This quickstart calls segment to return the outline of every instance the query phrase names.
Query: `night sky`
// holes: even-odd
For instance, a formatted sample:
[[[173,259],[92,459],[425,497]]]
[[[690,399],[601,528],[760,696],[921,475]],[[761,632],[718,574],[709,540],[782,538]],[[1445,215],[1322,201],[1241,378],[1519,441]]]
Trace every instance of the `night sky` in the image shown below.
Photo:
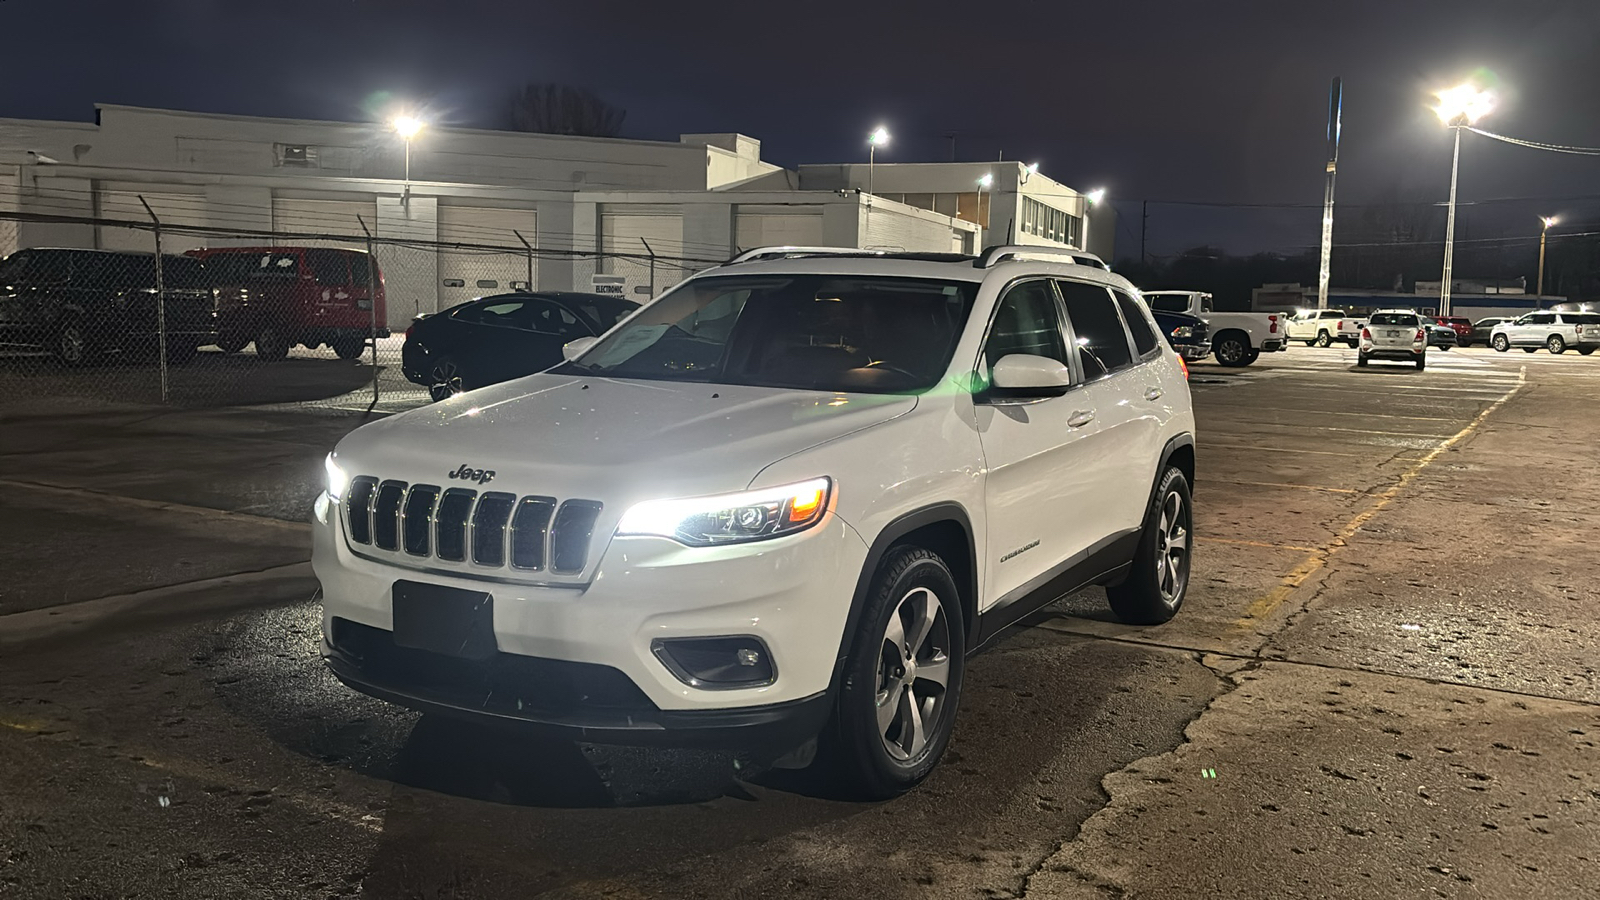
[[[1045,173],[1078,188],[1107,187],[1122,214],[1118,254],[1137,253],[1140,200],[1150,200],[1149,251],[1162,255],[1205,242],[1241,252],[1315,245],[1321,197],[1326,93],[1332,75],[1346,80],[1339,200],[1352,205],[1389,199],[1443,201],[1447,191],[1450,137],[1426,106],[1429,91],[1482,69],[1497,79],[1501,105],[1481,127],[1539,141],[1600,147],[1600,0],[1388,0],[1384,2],[1194,2],[886,3],[636,2],[494,3],[477,0],[320,0],[141,2],[130,0],[3,0],[0,31],[8,37],[0,116],[88,120],[94,101],[206,111],[361,121],[375,117],[381,97],[423,100],[440,123],[492,125],[510,88],[528,79],[586,85],[627,110],[626,136],[669,139],[684,131],[741,131],[763,140],[765,157],[780,164],[865,160],[865,134],[881,122],[895,135],[882,161],[949,160],[953,131],[957,158],[1039,160]],[[1461,200],[1600,197],[1600,158],[1547,155],[1468,135],[1463,150]],[[1478,233],[1537,232],[1534,213],[1562,213],[1600,228],[1600,205],[1539,199],[1479,206]],[[1298,209],[1185,208],[1160,201],[1308,205]]]

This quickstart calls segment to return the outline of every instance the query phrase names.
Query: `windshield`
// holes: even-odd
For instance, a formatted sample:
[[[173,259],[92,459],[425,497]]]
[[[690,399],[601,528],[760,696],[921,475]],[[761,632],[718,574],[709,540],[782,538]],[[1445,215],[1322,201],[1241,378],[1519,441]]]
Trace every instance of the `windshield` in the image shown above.
[[[1371,318],[1369,324],[1384,326],[1399,326],[1418,327],[1420,323],[1418,318],[1415,314],[1403,313],[1374,313]]]
[[[848,392],[895,393],[927,390],[943,376],[968,315],[977,284],[881,276],[787,275],[707,277],[693,280],[657,300],[561,371],[650,380],[700,382]]]

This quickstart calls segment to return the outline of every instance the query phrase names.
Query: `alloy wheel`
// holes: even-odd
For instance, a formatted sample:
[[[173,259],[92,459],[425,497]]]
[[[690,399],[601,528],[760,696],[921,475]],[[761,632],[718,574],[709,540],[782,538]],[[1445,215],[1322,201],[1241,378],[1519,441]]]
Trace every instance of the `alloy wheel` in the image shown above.
[[[58,337],[58,353],[61,360],[69,365],[77,365],[83,362],[85,355],[85,340],[81,329],[75,324],[69,324],[62,328]]]
[[[457,395],[465,391],[463,378],[460,369],[453,361],[445,360],[436,364],[431,371],[429,394],[434,401],[441,401]]]
[[[906,593],[890,616],[882,639],[875,696],[878,732],[890,757],[903,762],[921,755],[950,712],[945,701],[951,672],[949,620],[943,600],[929,587],[917,587]]]
[[[1158,522],[1157,546],[1158,562],[1158,585],[1163,600],[1170,604],[1175,602],[1181,595],[1188,576],[1189,558],[1189,535],[1187,510],[1182,497],[1177,491],[1172,491],[1163,501]]]

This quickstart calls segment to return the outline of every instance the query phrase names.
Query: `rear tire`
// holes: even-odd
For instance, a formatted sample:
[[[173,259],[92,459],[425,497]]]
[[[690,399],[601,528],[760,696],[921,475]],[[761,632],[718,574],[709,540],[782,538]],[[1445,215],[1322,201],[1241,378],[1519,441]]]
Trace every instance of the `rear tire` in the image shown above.
[[[1578,348],[1577,352],[1581,355],[1588,356],[1595,352],[1596,348],[1590,347],[1583,348]]]
[[[1179,611],[1186,593],[1192,561],[1192,505],[1189,485],[1182,471],[1169,466],[1162,475],[1145,521],[1130,572],[1123,582],[1107,588],[1107,597],[1113,612],[1120,621],[1130,624],[1151,625],[1167,622]]]
[[[1325,348],[1331,346],[1332,339],[1328,331],[1320,331],[1312,343],[1319,348]]]
[[[1225,334],[1214,343],[1214,354],[1219,364],[1228,367],[1242,367],[1248,365],[1255,360],[1251,355],[1252,351],[1248,344],[1247,339],[1237,332]]]
[[[75,368],[87,365],[91,358],[91,346],[89,337],[81,319],[76,316],[69,316],[61,321],[57,326],[53,349],[56,358],[64,366]]]
[[[1531,354],[1537,352],[1538,347],[1523,347],[1522,349],[1526,352]]]
[[[1426,361],[1426,353],[1418,355],[1415,361],[1415,368],[1420,371],[1425,369]]]
[[[216,345],[225,353],[232,354],[243,350],[250,342],[250,338],[244,335],[229,334],[219,336]]]
[[[1502,353],[1507,352],[1510,348],[1509,340],[1504,334],[1492,336],[1491,343],[1495,350]]]
[[[1359,367],[1364,367],[1368,366],[1369,358],[1366,354],[1358,354],[1357,365]]]
[[[882,800],[901,794],[925,779],[938,762],[950,740],[958,704],[966,651],[963,614],[956,585],[947,565],[938,555],[917,546],[893,547],[880,564],[847,657],[833,719],[818,740],[822,761],[854,787],[854,796]]]
[[[362,355],[365,349],[365,340],[357,337],[338,337],[331,342],[331,347],[339,359],[348,361],[357,359]]]
[[[1564,353],[1567,348],[1564,339],[1559,335],[1551,335],[1548,339],[1546,345],[1550,353],[1557,355]]]
[[[254,339],[257,358],[267,362],[274,362],[281,361],[287,357],[291,344],[287,336],[275,325],[263,325],[257,332]]]

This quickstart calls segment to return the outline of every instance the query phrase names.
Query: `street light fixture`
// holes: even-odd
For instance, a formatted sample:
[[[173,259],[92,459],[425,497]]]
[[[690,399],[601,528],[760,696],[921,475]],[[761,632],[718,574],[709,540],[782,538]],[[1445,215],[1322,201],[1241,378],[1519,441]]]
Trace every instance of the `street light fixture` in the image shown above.
[[[1085,201],[1085,206],[1082,217],[1083,222],[1080,237],[1081,249],[1088,250],[1087,240],[1090,222],[1088,215],[1088,208],[1102,203],[1106,195],[1106,189],[1102,187],[1091,190],[1082,195]]]
[[[869,195],[873,194],[874,181],[873,181],[875,158],[875,150],[881,146],[887,146],[890,141],[890,136],[886,128],[880,125],[868,137],[869,151]]]
[[[1545,267],[1546,235],[1549,229],[1558,222],[1557,217],[1551,216],[1541,217],[1542,227],[1540,237],[1536,297],[1543,295],[1543,290]]]
[[[983,194],[986,189],[991,189],[994,181],[993,173],[986,173],[976,181],[978,187],[975,217],[977,223],[987,231],[989,223],[983,213]]]
[[[1461,131],[1492,111],[1494,107],[1494,95],[1468,82],[1434,94],[1439,102],[1432,108],[1443,123],[1454,131],[1454,146],[1448,207],[1446,236],[1439,313],[1443,316],[1450,316],[1453,266],[1453,250]]]
[[[402,205],[409,205],[410,185],[410,167],[411,145],[413,139],[425,126],[425,121],[409,115],[401,115],[394,118],[390,123],[395,132],[401,136],[405,144],[405,153],[404,176],[405,184],[402,199]]]

